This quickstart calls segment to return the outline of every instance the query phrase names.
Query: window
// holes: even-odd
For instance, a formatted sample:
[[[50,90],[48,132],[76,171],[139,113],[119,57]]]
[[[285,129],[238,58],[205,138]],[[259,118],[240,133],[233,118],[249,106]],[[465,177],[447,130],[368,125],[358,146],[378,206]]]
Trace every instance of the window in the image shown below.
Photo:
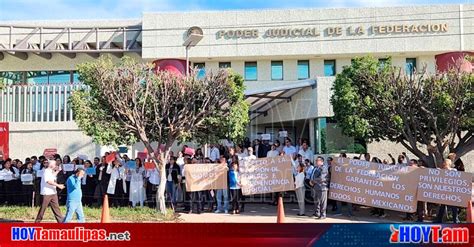
[[[304,79],[308,79],[310,77],[309,68],[309,61],[307,60],[300,60],[297,62],[298,72],[298,79],[300,80]]]
[[[387,65],[388,59],[389,58],[380,58],[378,59],[379,65],[379,67],[382,68],[386,65]]]
[[[274,80],[283,80],[283,61],[272,61],[271,64],[271,79]]]
[[[417,64],[416,58],[406,58],[406,74],[408,75],[412,75],[416,69],[416,62]]]
[[[245,62],[245,66],[244,73],[245,80],[250,81],[257,80],[258,76],[257,69],[257,62]]]
[[[71,81],[71,72],[69,71],[51,71],[49,75],[48,82],[57,84],[60,83],[70,83]]]
[[[231,62],[219,62],[219,68],[223,69],[227,68],[231,68]]]
[[[324,60],[324,75],[327,76],[335,76],[336,74],[336,61],[334,60]]]
[[[205,63],[194,63],[194,66],[196,70],[197,68],[197,73],[196,75],[198,79],[202,79],[204,78],[206,73],[205,70]]]

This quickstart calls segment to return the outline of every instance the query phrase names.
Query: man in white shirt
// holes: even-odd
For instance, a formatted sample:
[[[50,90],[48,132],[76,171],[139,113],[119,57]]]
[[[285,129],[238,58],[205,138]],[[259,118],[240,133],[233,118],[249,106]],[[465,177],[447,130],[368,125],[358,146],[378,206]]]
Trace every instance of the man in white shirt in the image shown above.
[[[309,147],[307,143],[308,142],[303,142],[299,151],[299,153],[302,157],[303,160],[305,160],[307,159],[311,161],[314,160],[314,155],[312,151]]]
[[[209,157],[213,163],[219,160],[220,156],[220,152],[217,146],[217,144],[212,144],[212,148],[211,148]]]
[[[57,184],[56,181],[57,174],[60,172],[60,168],[59,168],[54,160],[49,160],[44,163],[47,168],[44,171],[43,176],[41,180],[41,188],[40,192],[43,196],[43,200],[42,204],[35,221],[36,223],[40,223],[42,221],[45,211],[48,206],[52,209],[54,215],[58,223],[63,222],[63,217],[60,210],[59,206],[57,193],[56,188],[63,189],[66,187],[61,184]]]
[[[267,152],[267,157],[275,157],[279,156],[279,152],[276,149],[276,147],[274,143],[272,146],[271,144],[271,150]]]
[[[252,147],[248,147],[248,156],[243,159],[245,160],[249,160],[256,159],[258,158],[254,155],[253,150],[253,148]]]
[[[291,140],[289,138],[285,138],[285,146],[283,147],[283,151],[285,155],[289,155],[292,156],[296,154],[296,148],[293,146],[292,145]]]

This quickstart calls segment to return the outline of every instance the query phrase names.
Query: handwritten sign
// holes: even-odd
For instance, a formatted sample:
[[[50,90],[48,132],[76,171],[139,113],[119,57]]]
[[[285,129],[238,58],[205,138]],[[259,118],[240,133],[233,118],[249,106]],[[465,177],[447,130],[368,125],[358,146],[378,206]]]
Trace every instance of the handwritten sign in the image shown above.
[[[417,199],[420,201],[430,202],[439,204],[450,205],[460,207],[466,207],[471,198],[472,188],[472,174],[454,170],[425,168],[420,170],[419,174]]]
[[[333,164],[331,170],[331,179],[329,193],[330,199],[364,205],[373,207],[405,212],[415,212],[417,204],[416,196],[417,188],[418,172],[419,168],[415,167],[396,165],[389,165],[370,162],[362,160],[355,160],[344,158],[337,158]]]
[[[78,168],[84,169],[84,165],[75,165],[75,169],[80,169]]]
[[[228,169],[226,164],[185,164],[186,190],[189,191],[199,191],[217,189],[227,189],[227,173]]]
[[[36,173],[36,177],[39,178],[43,177],[44,171],[44,169],[40,169],[42,170],[37,170]]]
[[[92,167],[90,167],[86,169],[86,174],[89,175],[96,175],[96,169]]]
[[[245,160],[241,165],[239,170],[241,175],[242,193],[246,195],[279,192],[294,190],[294,181],[292,171],[291,156],[276,156],[278,157]]]

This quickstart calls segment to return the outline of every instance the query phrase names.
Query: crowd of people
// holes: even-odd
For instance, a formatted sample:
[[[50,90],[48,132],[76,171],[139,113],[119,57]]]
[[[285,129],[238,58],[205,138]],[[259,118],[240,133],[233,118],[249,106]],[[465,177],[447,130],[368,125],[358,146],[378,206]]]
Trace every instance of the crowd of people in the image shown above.
[[[290,138],[285,138],[282,145],[278,139],[274,143],[264,140],[255,140],[251,142],[247,137],[242,144],[235,145],[231,143],[226,145],[212,144],[207,156],[200,148],[191,151],[185,144],[178,153],[171,152],[166,166],[166,181],[161,181],[160,173],[157,167],[145,169],[145,160],[136,157],[133,168],[126,165],[132,160],[125,154],[121,155],[117,153],[114,161],[106,162],[109,152],[100,157],[96,157],[91,161],[81,155],[72,159],[69,155],[62,156],[56,153],[53,157],[38,156],[27,157],[24,161],[17,159],[4,159],[0,154],[0,203],[10,205],[42,206],[37,217],[37,222],[41,221],[45,210],[50,205],[58,222],[64,221],[59,210],[59,205],[67,205],[66,221],[70,220],[73,214],[77,214],[78,221],[83,221],[82,205],[91,206],[102,206],[104,195],[108,195],[111,206],[122,207],[129,206],[133,207],[140,206],[156,207],[156,192],[161,182],[166,183],[166,203],[176,211],[191,213],[209,212],[238,214],[245,210],[245,203],[249,199],[242,195],[239,171],[239,166],[244,160],[287,155],[292,157],[295,188],[294,194],[299,207],[298,216],[304,216],[306,212],[305,205],[309,202],[314,203],[314,217],[321,219],[326,218],[327,204],[336,215],[342,215],[343,205],[347,208],[347,216],[353,216],[355,211],[359,211],[359,205],[328,200],[328,192],[330,185],[330,176],[333,157],[315,156],[307,140],[300,138],[295,146]],[[187,164],[200,164],[203,163],[219,163],[228,165],[228,189],[206,191],[186,192],[184,171]],[[390,153],[390,160],[382,160],[367,153],[350,158],[382,163],[425,167],[423,160],[409,159],[406,153],[399,154],[396,160]],[[424,217],[433,213],[429,209],[434,206],[429,203],[419,202],[417,214],[406,214],[405,220],[412,220],[423,221]],[[441,222],[448,208],[452,212],[453,222],[459,223],[458,217],[460,209],[451,206],[439,205],[436,221]],[[465,170],[461,160],[450,154],[443,164],[443,169]],[[382,218],[386,216],[385,209],[373,208],[370,214]],[[276,205],[277,199],[283,193],[273,193],[269,204]],[[347,157],[346,153],[341,153],[338,157]],[[294,192],[285,192],[286,196]]]

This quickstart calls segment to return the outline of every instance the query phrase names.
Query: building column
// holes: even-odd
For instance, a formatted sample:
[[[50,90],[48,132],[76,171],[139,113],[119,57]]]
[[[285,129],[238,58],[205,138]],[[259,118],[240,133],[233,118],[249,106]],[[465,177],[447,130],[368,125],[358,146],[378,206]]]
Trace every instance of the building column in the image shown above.
[[[310,119],[309,122],[309,136],[311,147],[312,152],[315,153],[316,151],[316,138],[315,125],[317,121],[314,120],[316,119]]]

